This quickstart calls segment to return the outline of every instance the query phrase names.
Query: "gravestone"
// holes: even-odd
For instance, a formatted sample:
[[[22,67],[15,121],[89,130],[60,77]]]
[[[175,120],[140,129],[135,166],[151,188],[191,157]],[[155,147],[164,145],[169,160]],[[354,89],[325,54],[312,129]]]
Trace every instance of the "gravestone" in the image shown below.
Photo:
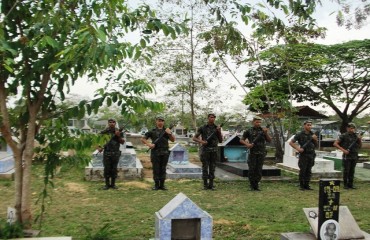
[[[355,239],[370,240],[370,235],[360,229],[354,218],[350,212],[347,206],[339,206],[340,192],[340,180],[334,179],[320,179],[319,208],[303,208],[303,210],[311,228],[311,233],[304,233],[294,232],[281,234],[281,240],[294,240],[298,239],[303,240],[328,240],[326,239],[335,240],[350,240]]]
[[[120,147],[121,154],[118,165],[118,174],[117,179],[121,181],[125,179],[142,179],[143,170],[142,172],[143,167],[139,159],[137,158],[135,150],[130,142],[126,142],[122,145]],[[93,152],[91,160],[89,164],[85,169],[85,179],[91,181],[104,181],[103,151],[101,154],[97,150]]]
[[[212,240],[212,232],[213,222],[212,218],[208,213],[201,209],[184,194],[180,193],[176,196],[161,209],[155,213],[155,240],[193,239],[196,240]]]
[[[340,180],[330,179],[321,179],[319,183],[320,187],[319,190],[319,198],[318,229],[317,238],[320,240],[324,240],[328,237],[333,240],[337,240],[339,235],[340,229],[338,221],[339,215],[340,186]]]
[[[201,178],[201,169],[202,168],[197,165],[190,162],[189,161],[189,155],[187,149],[182,146],[181,144],[177,143],[171,148],[170,147],[170,152],[169,161],[168,161],[166,174],[168,179],[170,179],[191,178],[192,179]]]
[[[16,222],[16,209],[11,207],[8,207],[7,210],[7,222],[8,224],[12,224]]]
[[[244,145],[240,143],[240,137],[236,135],[233,135],[223,142],[220,147],[222,151],[221,152],[221,161],[229,162],[234,163],[246,163],[248,159],[248,155],[249,151],[248,150]]]
[[[0,141],[0,179],[13,179],[14,174],[15,170],[15,163],[14,159],[13,154],[10,147],[4,142],[6,141]]]
[[[240,137],[236,134],[231,136],[222,143],[218,145],[218,155],[219,157],[216,163],[218,167],[228,172],[244,177],[248,177],[249,167],[247,161],[248,161],[249,151],[244,145],[240,143]],[[262,176],[281,176],[281,169],[274,166],[263,165],[262,170]]]
[[[319,151],[315,151],[316,153],[315,163],[312,169],[312,178],[341,178],[343,172],[334,169],[334,163],[332,160],[324,159],[325,156],[336,156],[336,153],[331,152]],[[284,146],[284,150],[283,163],[277,163],[278,167],[296,172],[299,172],[298,161],[298,152],[288,144],[293,139],[294,135],[289,140],[285,142]]]

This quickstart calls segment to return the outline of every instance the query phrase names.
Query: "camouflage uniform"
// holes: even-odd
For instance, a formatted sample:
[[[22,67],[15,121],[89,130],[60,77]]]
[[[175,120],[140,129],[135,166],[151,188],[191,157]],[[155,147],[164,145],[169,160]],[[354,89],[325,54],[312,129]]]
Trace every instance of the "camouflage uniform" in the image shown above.
[[[199,128],[195,136],[196,137],[202,136],[202,140],[207,141],[207,145],[201,146],[200,153],[200,157],[202,164],[202,178],[204,182],[204,187],[206,188],[213,189],[213,183],[215,176],[215,171],[217,155],[218,143],[222,141],[221,131],[217,131],[217,126],[214,124],[211,125],[207,124]],[[209,178],[209,186],[207,182]],[[207,138],[211,136],[210,140]]]
[[[349,154],[345,155],[343,154],[342,160],[343,174],[343,183],[345,187],[353,188],[353,184],[355,169],[358,158],[358,151],[360,147],[357,141],[358,137],[356,133],[349,133],[347,132],[341,135],[340,135],[338,140],[341,147],[345,149],[348,149],[352,143],[354,143],[352,147],[349,150]]]
[[[168,141],[170,136],[165,132],[165,127],[162,129],[155,128],[147,132],[144,136],[145,139],[151,139],[153,143],[161,136],[163,135],[163,137],[159,139],[159,141],[155,143],[155,148],[151,150],[151,161],[153,169],[153,179],[157,188],[164,187],[164,183],[166,178],[166,168],[168,160],[170,154],[169,149],[169,145]]]
[[[118,131],[118,128],[109,128],[100,132],[102,134],[109,134],[111,137],[109,141],[109,142],[104,145],[103,159],[104,173],[104,177],[106,182],[106,186],[109,186],[114,187],[115,185],[115,181],[117,177],[118,169],[117,169],[121,153],[120,148],[120,141],[123,136],[123,133],[121,133],[121,137],[119,137],[115,135],[115,131]],[[109,178],[111,178],[111,182],[109,185]]]
[[[248,177],[250,184],[251,189],[258,189],[258,185],[261,180],[262,176],[262,172],[263,164],[265,157],[267,153],[266,148],[266,137],[261,127],[252,127],[243,133],[242,140],[248,139],[249,143],[253,143],[256,138],[257,140],[249,151],[248,162],[249,171],[248,169]]]
[[[299,154],[298,166],[300,170],[299,173],[300,188],[303,189],[310,189],[309,184],[311,178],[312,172],[312,167],[314,166],[315,162],[316,153],[315,152],[315,145],[311,137],[315,134],[311,131],[308,133],[304,132],[306,131],[302,131],[297,134],[293,137],[293,142],[298,142],[299,146],[301,147],[305,145],[308,141],[311,141],[305,147],[303,152]]]

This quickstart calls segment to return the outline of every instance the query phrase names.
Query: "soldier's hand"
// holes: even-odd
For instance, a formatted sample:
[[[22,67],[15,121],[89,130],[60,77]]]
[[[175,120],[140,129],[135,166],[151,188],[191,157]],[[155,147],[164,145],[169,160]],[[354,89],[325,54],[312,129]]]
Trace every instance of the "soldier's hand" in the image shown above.
[[[98,146],[97,149],[100,154],[103,150],[104,149],[100,146]]]
[[[312,137],[313,140],[317,141],[318,139],[317,135],[313,134]]]
[[[149,145],[148,143],[148,147],[151,149],[154,149],[155,148],[155,144],[150,143]]]
[[[344,155],[348,155],[349,153],[349,151],[345,149],[343,151]]]
[[[247,148],[250,149],[255,145],[252,143],[246,143]]]
[[[171,136],[172,132],[170,128],[166,128],[165,131],[169,136],[170,134]]]
[[[300,153],[304,152],[304,149],[303,148],[299,148],[297,151]]]
[[[115,133],[116,136],[120,137],[121,136],[121,132],[118,130],[116,130]]]
[[[208,144],[208,142],[203,140],[200,141],[201,145],[203,145],[203,146]]]

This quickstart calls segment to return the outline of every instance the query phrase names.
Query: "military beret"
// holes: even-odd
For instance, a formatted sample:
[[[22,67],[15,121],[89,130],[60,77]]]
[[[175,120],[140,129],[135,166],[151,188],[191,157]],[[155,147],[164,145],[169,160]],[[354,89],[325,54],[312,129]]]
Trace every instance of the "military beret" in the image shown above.
[[[311,125],[313,121],[309,119],[307,120],[305,120],[303,124],[306,125],[304,124],[311,123]]]
[[[349,122],[347,126],[349,127],[356,128],[356,125],[355,124],[351,122],[350,124]]]
[[[262,121],[264,119],[258,116],[254,116],[253,119],[253,121],[257,120],[261,120]]]
[[[156,120],[161,120],[165,121],[165,119],[163,115],[157,115],[156,118]]]
[[[208,117],[212,116],[216,117],[215,113],[208,113]]]
[[[116,122],[115,119],[111,118],[107,120],[109,121],[107,122]]]

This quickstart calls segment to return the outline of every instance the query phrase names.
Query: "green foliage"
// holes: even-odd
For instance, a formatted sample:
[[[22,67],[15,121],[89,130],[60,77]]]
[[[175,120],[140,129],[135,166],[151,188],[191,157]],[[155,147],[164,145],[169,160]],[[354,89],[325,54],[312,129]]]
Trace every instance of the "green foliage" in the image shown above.
[[[107,223],[102,227],[95,233],[92,233],[92,231],[90,228],[86,227],[84,227],[84,228],[87,233],[87,235],[81,239],[84,240],[112,240],[117,239],[113,236],[119,231],[112,229],[112,224]]]
[[[0,219],[0,239],[8,239],[24,237],[23,230],[23,225],[18,222],[11,224],[7,223],[7,222]]]

